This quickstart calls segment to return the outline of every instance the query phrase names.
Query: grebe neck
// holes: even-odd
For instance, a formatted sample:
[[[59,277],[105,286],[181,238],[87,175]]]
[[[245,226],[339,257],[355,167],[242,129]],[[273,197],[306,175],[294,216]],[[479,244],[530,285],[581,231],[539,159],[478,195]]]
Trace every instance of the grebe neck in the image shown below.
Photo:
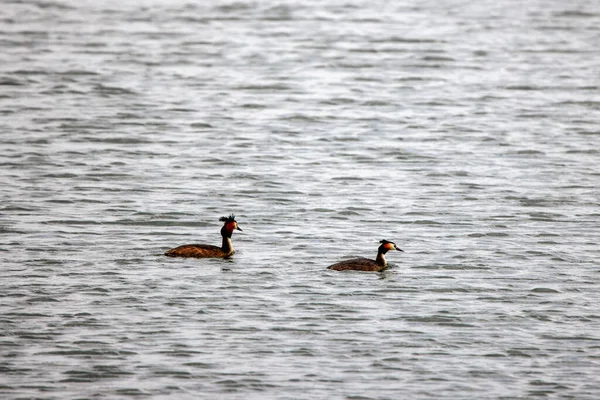
[[[230,236],[223,236],[222,243],[222,250],[227,254],[233,252],[233,248]]]
[[[385,267],[387,264],[385,256],[385,254],[388,250],[386,249],[382,246],[381,245],[378,249],[378,253],[375,261],[376,261],[377,264],[383,267]]]

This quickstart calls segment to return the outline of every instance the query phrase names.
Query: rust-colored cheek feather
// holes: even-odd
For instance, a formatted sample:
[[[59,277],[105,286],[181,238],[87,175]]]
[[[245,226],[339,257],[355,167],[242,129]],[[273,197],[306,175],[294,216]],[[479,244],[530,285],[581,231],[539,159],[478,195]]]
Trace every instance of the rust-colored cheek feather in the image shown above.
[[[167,251],[165,255],[172,257],[178,257],[201,258],[224,258],[233,254],[234,253],[229,254],[225,253],[222,249],[216,246],[202,245],[183,245]]]

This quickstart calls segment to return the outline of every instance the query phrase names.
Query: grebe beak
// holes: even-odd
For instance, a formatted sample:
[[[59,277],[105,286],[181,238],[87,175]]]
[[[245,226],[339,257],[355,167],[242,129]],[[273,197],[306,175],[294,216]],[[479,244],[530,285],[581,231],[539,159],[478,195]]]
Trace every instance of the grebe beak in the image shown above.
[[[396,247],[396,250],[403,252],[405,252],[401,249]]]
[[[236,226],[236,229],[240,231],[244,231],[238,226]]]

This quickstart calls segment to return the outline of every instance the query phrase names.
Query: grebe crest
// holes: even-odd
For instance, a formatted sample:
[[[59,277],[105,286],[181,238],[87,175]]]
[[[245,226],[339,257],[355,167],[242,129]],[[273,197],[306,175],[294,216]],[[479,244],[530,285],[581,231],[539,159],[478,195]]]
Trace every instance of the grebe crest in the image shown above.
[[[391,250],[403,251],[393,242],[384,239],[380,241],[380,245],[378,251],[376,259],[374,260],[366,258],[358,258],[342,261],[329,266],[328,269],[340,271],[347,270],[370,271],[378,272],[384,270],[388,266],[384,255]]]
[[[194,244],[184,245],[168,250],[164,254],[171,257],[211,258],[227,258],[232,256],[235,252],[232,245],[231,238],[234,230],[242,231],[235,219],[235,215],[233,213],[228,217],[224,216],[219,218],[220,221],[225,223],[221,229],[222,243],[221,247],[205,244]]]

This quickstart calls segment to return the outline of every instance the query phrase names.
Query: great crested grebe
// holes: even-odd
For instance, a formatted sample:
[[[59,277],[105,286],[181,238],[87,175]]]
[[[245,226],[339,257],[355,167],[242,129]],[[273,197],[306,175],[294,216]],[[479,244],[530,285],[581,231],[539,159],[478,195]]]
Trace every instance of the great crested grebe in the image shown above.
[[[358,258],[346,260],[336,263],[327,268],[330,269],[340,271],[347,270],[370,271],[374,271],[376,272],[384,270],[387,266],[385,255],[389,250],[393,250],[404,251],[397,247],[395,243],[385,240],[381,240],[376,259],[374,260],[366,258]]]
[[[224,225],[221,229],[222,243],[222,247],[204,244],[195,244],[183,245],[169,250],[164,253],[166,256],[175,257],[209,258],[228,258],[234,254],[234,250],[232,246],[231,237],[234,230],[238,230],[242,231],[235,220],[235,215],[232,214],[228,217],[222,217],[218,220],[224,222]]]

